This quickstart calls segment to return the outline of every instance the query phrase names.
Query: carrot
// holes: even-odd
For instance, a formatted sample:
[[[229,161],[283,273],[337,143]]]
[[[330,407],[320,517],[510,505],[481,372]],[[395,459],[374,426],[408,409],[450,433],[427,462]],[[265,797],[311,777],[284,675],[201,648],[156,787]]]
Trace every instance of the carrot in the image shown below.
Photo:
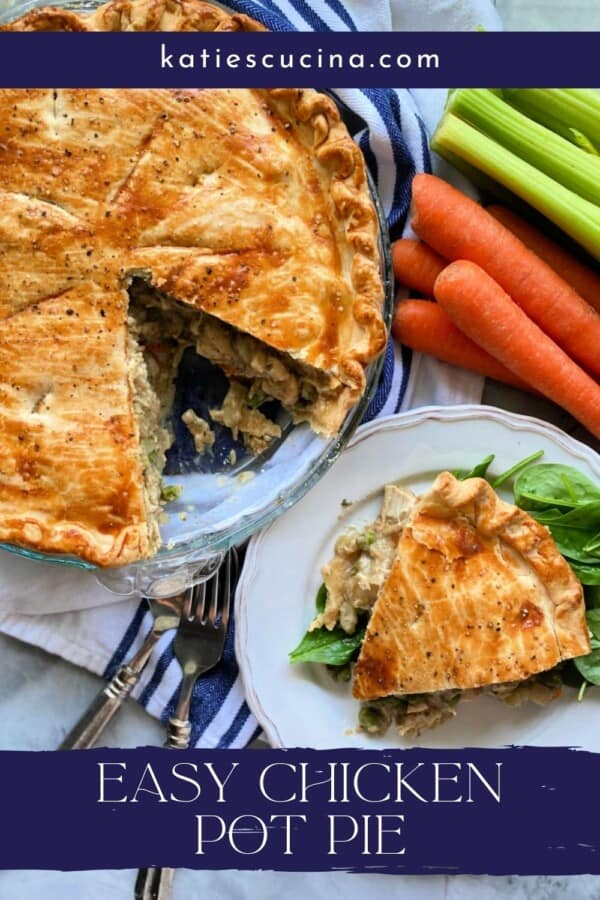
[[[592,306],[600,312],[600,277],[587,265],[554,241],[547,237],[538,229],[512,211],[500,205],[487,206],[487,211],[514,234],[531,250],[544,261],[568,283]]]
[[[434,291],[435,296],[456,326],[518,376],[569,412],[595,436],[600,439],[600,386],[585,372],[547,335],[537,326],[494,280],[477,265],[468,261],[463,260],[450,264],[437,278]]]
[[[410,299],[399,302],[392,327],[392,332],[396,340],[413,349],[433,356],[442,361],[467,369],[527,391],[532,390],[526,383],[462,333],[452,322],[441,306],[428,300]]]
[[[432,296],[434,281],[445,266],[447,262],[423,242],[411,239],[400,239],[392,245],[392,258],[395,277],[402,284],[426,296]]]
[[[507,229],[476,203],[437,177],[419,173],[413,180],[413,200],[415,212],[412,224],[419,236],[445,258],[451,260],[464,259],[477,264],[502,287],[523,310],[536,323],[574,358],[595,375],[600,375],[600,314],[585,302],[569,285]]]

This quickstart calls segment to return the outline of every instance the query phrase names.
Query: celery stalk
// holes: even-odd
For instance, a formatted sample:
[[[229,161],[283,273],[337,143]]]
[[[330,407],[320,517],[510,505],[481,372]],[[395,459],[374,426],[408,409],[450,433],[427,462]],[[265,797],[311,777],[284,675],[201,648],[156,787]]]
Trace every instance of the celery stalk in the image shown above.
[[[461,89],[452,94],[447,105],[448,111],[474,126],[532,165],[580,196],[600,206],[600,157],[594,156],[527,117],[490,91],[483,89]]]
[[[564,246],[574,254],[579,256],[587,265],[593,266],[594,262],[578,243],[570,237],[560,228],[522,199],[492,178],[454,154],[446,150],[443,153],[444,159],[465,176],[480,192],[484,206],[494,203],[500,204],[512,210],[523,218],[542,231],[555,242]]]
[[[573,139],[569,129],[574,129],[587,137],[596,148],[600,150],[600,91],[593,89],[514,89],[503,89],[503,97],[527,115],[569,140]]]
[[[444,159],[465,176],[478,190],[483,197],[485,203],[494,202],[499,203],[512,209],[516,212],[527,218],[531,208],[512,192],[508,190],[492,178],[460,157],[445,149],[440,155],[443,155]]]
[[[563,94],[585,105],[590,109],[600,113],[600,90],[596,88],[583,89],[579,88],[575,89],[570,89],[566,88],[562,90]]]
[[[569,128],[569,133],[574,144],[593,156],[600,157],[600,153],[592,143],[587,136],[576,129],[572,128]]]
[[[596,259],[600,259],[600,208],[582,198],[459,118],[446,112],[432,139],[432,148],[443,157],[448,153],[459,157],[479,169],[523,199],[553,222],[590,252]]]

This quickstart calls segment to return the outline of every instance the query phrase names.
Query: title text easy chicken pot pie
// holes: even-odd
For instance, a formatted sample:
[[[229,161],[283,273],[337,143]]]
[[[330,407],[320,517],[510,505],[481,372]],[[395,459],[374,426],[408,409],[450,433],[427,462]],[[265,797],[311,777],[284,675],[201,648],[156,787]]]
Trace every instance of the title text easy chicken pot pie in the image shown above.
[[[74,554],[99,565],[119,565],[150,556],[157,548],[160,475],[171,436],[163,425],[182,349],[190,345],[224,370],[251,403],[272,397],[321,435],[333,436],[365,388],[365,369],[385,345],[376,214],[369,195],[363,159],[329,98],[309,90],[3,90],[0,98],[0,540],[46,551]],[[199,2],[125,3],[118,0],[85,17],[65,10],[36,10],[7,28],[23,30],[253,30],[260,25]]]

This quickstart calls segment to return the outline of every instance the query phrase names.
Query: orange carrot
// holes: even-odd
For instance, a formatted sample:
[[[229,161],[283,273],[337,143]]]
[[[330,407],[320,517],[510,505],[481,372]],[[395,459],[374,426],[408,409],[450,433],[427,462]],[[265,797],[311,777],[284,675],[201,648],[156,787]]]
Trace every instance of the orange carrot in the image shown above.
[[[392,245],[392,258],[395,277],[402,284],[426,296],[432,296],[434,281],[445,266],[447,262],[423,242],[411,239],[400,239]]]
[[[392,332],[396,340],[413,349],[433,356],[442,361],[467,369],[527,391],[532,390],[526,383],[471,340],[456,327],[439,304],[427,300],[409,299],[400,302],[397,307],[392,328]]]
[[[487,206],[487,211],[514,234],[531,250],[544,261],[568,283],[593,307],[600,312],[600,277],[588,266],[571,253],[545,235],[537,228],[510,210],[500,205]]]
[[[502,287],[533,321],[570,355],[595,375],[600,375],[600,314],[585,302],[569,285],[507,229],[476,203],[437,177],[419,173],[413,180],[413,200],[415,212],[412,225],[419,236],[445,258],[451,260],[464,259],[477,264]]]
[[[585,372],[525,314],[500,286],[476,264],[463,260],[450,264],[437,278],[434,291],[435,296],[456,326],[513,372],[573,415],[596,437],[600,438],[600,386]]]

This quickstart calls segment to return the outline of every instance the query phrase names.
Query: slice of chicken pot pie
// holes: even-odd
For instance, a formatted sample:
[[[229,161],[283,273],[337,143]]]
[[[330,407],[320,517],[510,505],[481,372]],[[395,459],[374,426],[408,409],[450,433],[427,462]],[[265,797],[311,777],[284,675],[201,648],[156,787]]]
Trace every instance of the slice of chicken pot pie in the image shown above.
[[[243,385],[252,404],[258,398],[279,400],[297,422],[308,422],[316,433],[333,437],[365,388],[365,370],[385,344],[376,213],[370,198],[363,159],[330,99],[310,90],[4,90],[0,92],[0,307],[6,361],[13,330],[23,337],[23,322],[35,321],[28,362],[31,374],[0,368],[3,396],[22,390],[32,399],[20,378],[47,387],[53,403],[43,422],[44,442],[54,447],[54,468],[45,464],[43,509],[36,501],[38,485],[22,492],[15,507],[13,470],[37,471],[36,441],[2,442],[6,465],[0,475],[0,534],[3,540],[50,551],[74,553],[94,563],[117,566],[153,554],[159,543],[157,523],[160,473],[171,437],[165,426],[177,366],[185,347],[192,347]],[[258,24],[196,0],[174,0],[168,3],[117,0],[88,15],[49,8],[35,11],[5,28],[16,30],[257,30]],[[113,391],[127,437],[118,442],[112,433],[88,438],[81,432],[66,454],[59,452],[65,435],[63,382],[70,364],[80,401],[93,381],[100,417]],[[112,481],[70,480],[77,447],[81,469],[106,465],[110,445],[119,500],[118,517],[104,495]],[[35,402],[18,408],[7,400],[0,410],[6,433],[37,433]],[[114,365],[92,368],[110,342]],[[62,493],[66,481],[73,485],[73,504]],[[100,322],[97,301],[103,292],[105,319]],[[131,480],[127,488],[120,479],[126,468]],[[56,331],[58,309],[65,315]]]
[[[543,704],[560,694],[560,681],[551,670],[561,662],[590,652],[582,587],[556,546],[547,528],[516,506],[501,500],[487,481],[476,477],[461,481],[444,471],[420,499],[393,484],[386,487],[382,512],[373,526],[339,537],[334,558],[323,570],[328,602],[310,627],[339,627],[349,634],[356,633],[360,615],[370,614],[353,675],[353,696],[364,703],[359,719],[364,730],[381,733],[393,723],[402,735],[413,736],[454,716],[457,702],[487,692],[516,705],[527,698]]]
[[[501,500],[486,480],[476,478],[460,481],[447,472],[439,475],[431,490],[420,499],[400,536],[390,574],[374,606],[355,671],[354,696],[364,700],[385,696],[474,688],[489,684],[518,681],[553,667],[557,662],[590,652],[581,586],[546,529],[520,508]]]

